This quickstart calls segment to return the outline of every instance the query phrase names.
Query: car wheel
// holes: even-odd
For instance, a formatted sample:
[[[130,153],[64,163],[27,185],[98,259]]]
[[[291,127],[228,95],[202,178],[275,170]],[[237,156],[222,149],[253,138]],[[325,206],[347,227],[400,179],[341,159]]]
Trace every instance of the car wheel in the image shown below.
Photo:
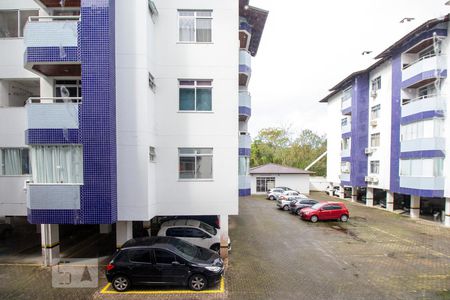
[[[113,288],[117,291],[120,292],[126,291],[130,286],[130,281],[126,276],[122,275],[118,275],[113,278],[112,283]]]
[[[220,248],[220,244],[214,244],[209,248],[212,250],[216,252],[219,252]]]
[[[287,205],[283,206],[283,210],[286,211],[290,210],[289,209],[289,207],[290,206]]]
[[[199,274],[195,274],[191,276],[189,280],[189,286],[192,290],[199,291],[200,291],[206,288],[207,284],[207,280],[206,279],[203,275]]]
[[[270,195],[269,200],[275,200],[275,197],[273,196],[271,196]]]
[[[345,222],[347,222],[348,218],[348,216],[344,214],[344,216],[343,214],[340,218],[340,221]]]
[[[314,216],[311,216],[310,221],[314,223],[318,221],[318,217],[316,215],[312,215]]]

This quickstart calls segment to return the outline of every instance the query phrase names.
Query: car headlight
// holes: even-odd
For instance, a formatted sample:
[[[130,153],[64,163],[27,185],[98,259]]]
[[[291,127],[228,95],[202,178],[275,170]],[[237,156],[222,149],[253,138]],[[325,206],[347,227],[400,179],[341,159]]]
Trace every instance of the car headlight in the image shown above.
[[[204,268],[210,271],[217,273],[221,271],[222,269],[221,267],[213,266],[208,266]]]

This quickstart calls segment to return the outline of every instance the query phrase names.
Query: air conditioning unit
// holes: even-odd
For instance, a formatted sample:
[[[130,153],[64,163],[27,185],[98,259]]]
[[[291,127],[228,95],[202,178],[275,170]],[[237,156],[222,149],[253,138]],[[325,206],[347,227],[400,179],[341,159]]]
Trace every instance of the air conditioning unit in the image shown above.
[[[372,177],[371,179],[372,183],[378,183],[379,181],[380,180],[376,177]]]
[[[365,154],[372,154],[373,152],[374,151],[370,148],[365,148]]]
[[[375,98],[377,95],[377,90],[372,90],[371,93],[371,97]]]
[[[377,126],[377,120],[372,120],[370,123],[371,126],[373,127]]]
[[[364,180],[366,181],[364,182],[372,182],[372,178],[369,176],[365,176]]]

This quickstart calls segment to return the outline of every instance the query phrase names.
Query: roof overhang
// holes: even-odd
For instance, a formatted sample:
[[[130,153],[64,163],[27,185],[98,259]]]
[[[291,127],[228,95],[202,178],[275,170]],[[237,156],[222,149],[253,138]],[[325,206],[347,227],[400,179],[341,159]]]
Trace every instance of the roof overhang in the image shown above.
[[[255,7],[249,5],[249,0],[240,0],[239,5],[239,16],[246,18],[248,23],[252,26],[252,33],[249,48],[249,50],[252,56],[256,56],[258,50],[262,35],[269,12],[265,10]]]

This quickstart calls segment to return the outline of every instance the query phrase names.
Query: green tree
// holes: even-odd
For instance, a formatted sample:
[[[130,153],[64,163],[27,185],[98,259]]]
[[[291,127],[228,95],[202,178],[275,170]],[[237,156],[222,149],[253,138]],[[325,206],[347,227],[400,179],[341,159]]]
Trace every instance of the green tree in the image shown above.
[[[265,128],[260,131],[254,139],[251,148],[252,152],[251,159],[251,165],[252,167],[269,163],[276,163],[282,165],[295,167],[304,169],[317,158],[326,151],[326,136],[320,136],[308,129],[304,130],[297,136],[291,135],[288,128]],[[312,167],[310,171],[316,172],[316,175],[326,175],[326,158],[323,158]]]

